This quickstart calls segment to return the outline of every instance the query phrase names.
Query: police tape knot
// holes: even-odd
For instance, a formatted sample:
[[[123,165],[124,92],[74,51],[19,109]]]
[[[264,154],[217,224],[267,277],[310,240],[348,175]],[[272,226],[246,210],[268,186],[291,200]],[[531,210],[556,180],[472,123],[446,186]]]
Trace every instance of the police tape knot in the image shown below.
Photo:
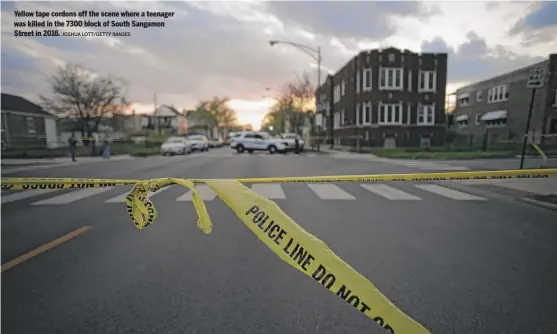
[[[153,223],[157,216],[156,209],[148,197],[148,192],[151,188],[151,181],[142,181],[137,183],[136,183],[132,189],[126,197],[126,205],[130,218],[138,229],[143,229]]]
[[[198,216],[197,227],[206,234],[212,233],[212,223],[208,213],[204,202],[202,198],[198,193],[195,187],[193,182],[188,180],[183,179],[169,178],[172,183],[180,185],[187,188],[191,191],[192,197],[192,202]]]

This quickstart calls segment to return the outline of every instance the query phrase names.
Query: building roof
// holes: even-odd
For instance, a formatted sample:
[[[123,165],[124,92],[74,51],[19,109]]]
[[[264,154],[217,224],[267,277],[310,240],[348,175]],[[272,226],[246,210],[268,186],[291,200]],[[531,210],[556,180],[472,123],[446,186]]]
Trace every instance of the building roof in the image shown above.
[[[22,112],[31,114],[35,114],[41,117],[57,117],[47,112],[38,105],[22,97],[10,94],[2,93],[1,96],[1,107],[2,111],[11,111]]]
[[[179,111],[173,106],[163,105],[159,105],[161,106],[158,106],[154,114],[154,116],[166,117],[181,116],[183,114]]]
[[[457,88],[456,93],[461,94],[465,92],[470,92],[474,91],[478,89],[483,89],[487,86],[491,85],[493,81],[506,81],[511,82],[520,80],[525,79],[529,70],[534,68],[541,67],[547,68],[549,62],[549,58],[545,59],[545,60],[504,73],[495,76],[479,81]],[[524,75],[518,76],[522,71]]]

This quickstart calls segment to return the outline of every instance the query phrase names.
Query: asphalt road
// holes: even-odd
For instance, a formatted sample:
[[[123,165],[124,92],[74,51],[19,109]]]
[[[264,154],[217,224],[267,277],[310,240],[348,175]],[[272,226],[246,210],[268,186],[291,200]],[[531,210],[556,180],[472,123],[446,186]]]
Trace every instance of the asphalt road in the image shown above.
[[[497,170],[516,169],[520,169],[520,158],[511,158],[507,159],[481,159],[458,161],[454,160],[450,163],[457,164],[468,167],[472,170]],[[536,158],[526,158],[524,161],[524,169],[536,169],[541,167],[550,168],[557,168],[557,158],[548,158],[545,164],[542,159]]]
[[[173,186],[152,197],[159,214],[158,220],[148,229],[138,231],[130,221],[124,203],[109,203],[129,188],[119,187],[94,194],[83,190],[64,190],[13,200],[14,193],[2,193],[2,333],[25,333],[384,333],[371,320],[314,281],[283,262],[249,231],[224,203],[217,199],[205,201],[214,226],[213,234],[205,235],[196,228],[196,214],[182,187]],[[555,263],[557,228],[557,213],[490,193],[452,192],[441,183],[422,186],[406,182],[390,184],[369,190],[354,183],[312,188],[306,184],[273,185],[259,191],[276,199],[277,204],[301,226],[327,243],[333,251],[376,285],[394,304],[435,333],[557,333],[557,267]],[[417,169],[377,162],[337,159],[330,156],[272,156],[265,154],[236,156],[223,149],[185,157],[160,157],[49,168],[12,174],[8,176],[92,177],[145,179],[158,177],[213,178],[424,172]],[[41,246],[50,249],[26,260],[21,258],[6,271],[5,264]],[[78,230],[57,242],[52,241]]]

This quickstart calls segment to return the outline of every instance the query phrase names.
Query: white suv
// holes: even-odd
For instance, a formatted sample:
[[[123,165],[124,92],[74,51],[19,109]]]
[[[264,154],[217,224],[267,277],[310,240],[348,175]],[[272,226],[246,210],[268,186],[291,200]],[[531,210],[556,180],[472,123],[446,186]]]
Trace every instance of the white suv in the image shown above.
[[[283,139],[272,138],[269,134],[263,132],[243,132],[233,138],[230,147],[235,150],[239,153],[243,153],[245,150],[249,153],[253,153],[255,151],[267,151],[272,154],[277,153],[285,153],[287,148]]]
[[[300,153],[304,151],[304,140],[300,138],[297,134],[293,133],[285,133],[280,136],[285,140],[286,144],[287,142],[288,150],[295,150],[295,145],[296,137],[298,137],[299,141],[298,141]]]
[[[188,136],[188,138],[189,143],[190,142],[192,149],[192,151],[196,151],[205,152],[209,150],[209,142],[208,138],[204,135],[192,135]]]

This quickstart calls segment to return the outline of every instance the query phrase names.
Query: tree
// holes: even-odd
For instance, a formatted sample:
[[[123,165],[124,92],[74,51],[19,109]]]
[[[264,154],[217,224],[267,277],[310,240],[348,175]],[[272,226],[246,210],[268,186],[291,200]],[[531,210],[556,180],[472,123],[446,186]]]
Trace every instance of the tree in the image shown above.
[[[72,64],[59,68],[57,72],[52,76],[51,81],[52,99],[41,95],[42,104],[45,109],[52,111],[59,116],[75,118],[80,121],[82,136],[89,138],[96,132],[103,117],[120,115],[130,106],[125,97],[126,91],[126,84],[121,80],[116,79],[110,76],[100,76],[78,66]],[[84,140],[84,144],[88,145],[89,140]]]
[[[233,127],[237,125],[237,116],[235,111],[228,106],[229,98],[214,97],[210,100],[200,101],[196,107],[195,111],[201,114],[208,122],[211,127],[217,128],[219,132],[223,129],[228,129]]]
[[[314,89],[307,73],[303,73],[303,75],[298,77],[296,82],[288,83],[285,87],[281,96],[277,97],[275,103],[266,115],[260,127],[268,129],[271,127],[279,132],[285,132],[289,127],[292,132],[299,133],[301,127],[307,119],[311,119],[315,109],[314,100]]]

